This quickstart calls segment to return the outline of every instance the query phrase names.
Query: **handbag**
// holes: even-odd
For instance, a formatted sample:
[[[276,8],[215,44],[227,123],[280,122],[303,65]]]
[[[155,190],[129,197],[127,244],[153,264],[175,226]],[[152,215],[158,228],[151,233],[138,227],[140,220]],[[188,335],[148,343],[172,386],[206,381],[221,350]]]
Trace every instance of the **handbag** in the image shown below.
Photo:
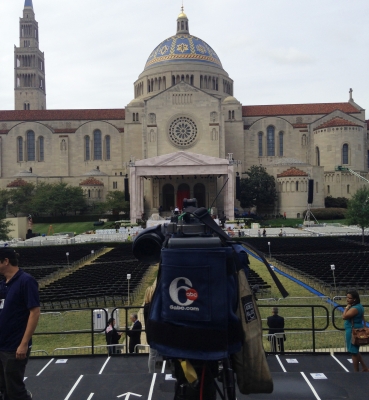
[[[354,328],[353,319],[351,321],[352,326],[352,330],[351,343],[356,346],[367,345],[369,344],[369,328],[366,327],[366,324],[364,315],[363,314],[364,327],[362,328]]]

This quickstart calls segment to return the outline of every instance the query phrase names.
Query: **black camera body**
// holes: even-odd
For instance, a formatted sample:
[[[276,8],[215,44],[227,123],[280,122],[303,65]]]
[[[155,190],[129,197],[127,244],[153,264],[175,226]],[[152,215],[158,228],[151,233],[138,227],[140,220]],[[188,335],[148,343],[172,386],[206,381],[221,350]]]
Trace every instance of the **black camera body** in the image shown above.
[[[183,199],[183,214],[174,214],[171,218],[170,222],[153,227],[147,228],[136,237],[133,243],[133,253],[135,257],[141,261],[149,263],[156,263],[160,261],[161,250],[166,240],[168,240],[167,248],[197,248],[220,247],[221,243],[219,237],[213,237],[211,232],[207,230],[206,225],[200,222],[200,220],[189,213],[189,210],[193,210],[197,209],[197,199]]]

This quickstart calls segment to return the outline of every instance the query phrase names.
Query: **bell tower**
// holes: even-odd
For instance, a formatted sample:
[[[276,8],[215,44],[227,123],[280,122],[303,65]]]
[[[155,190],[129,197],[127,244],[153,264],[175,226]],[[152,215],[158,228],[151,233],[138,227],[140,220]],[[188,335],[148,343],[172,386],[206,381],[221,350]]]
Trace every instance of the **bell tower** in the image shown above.
[[[19,48],[15,46],[14,53],[15,71],[14,75],[15,101],[15,110],[39,110],[46,109],[46,94],[45,71],[45,66],[44,53],[39,50],[39,33],[38,24],[35,17],[32,0],[25,0],[23,14],[23,18],[20,18],[20,30],[19,34],[20,40]]]

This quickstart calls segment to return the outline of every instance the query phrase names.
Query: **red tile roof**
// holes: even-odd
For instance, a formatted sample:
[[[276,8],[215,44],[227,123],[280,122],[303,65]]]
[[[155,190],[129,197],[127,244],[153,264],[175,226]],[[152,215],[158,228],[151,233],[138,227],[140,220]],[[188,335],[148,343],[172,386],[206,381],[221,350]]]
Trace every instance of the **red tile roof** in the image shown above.
[[[354,123],[345,119],[338,117],[336,117],[320,125],[313,130],[316,130],[329,127],[346,126],[352,126],[359,127],[362,125],[356,124]]]
[[[98,180],[93,177],[89,177],[91,178],[88,178],[79,184],[81,186],[104,186],[103,182],[102,182]]]
[[[277,178],[284,177],[288,177],[303,176],[307,176],[309,175],[305,172],[297,168],[293,167],[292,167],[287,170],[281,173],[282,174],[277,174]]]
[[[20,178],[17,178],[17,179],[8,184],[7,187],[10,188],[21,187],[27,185],[27,182]]]
[[[275,105],[266,105],[244,106],[242,108],[242,117],[263,116],[272,116],[295,115],[325,114],[328,114],[336,110],[339,110],[346,113],[359,113],[361,109],[355,108],[352,104],[347,102],[348,103],[328,103],[306,104],[297,104]]]
[[[76,110],[16,110],[14,111],[10,110],[0,111],[0,121],[44,121],[67,120],[125,120],[125,109],[84,109]]]

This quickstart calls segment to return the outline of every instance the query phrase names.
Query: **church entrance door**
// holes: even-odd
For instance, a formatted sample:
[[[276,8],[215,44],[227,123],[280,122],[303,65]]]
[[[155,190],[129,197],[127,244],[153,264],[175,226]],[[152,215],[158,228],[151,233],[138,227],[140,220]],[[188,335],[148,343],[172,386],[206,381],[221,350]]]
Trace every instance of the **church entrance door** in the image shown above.
[[[174,189],[173,185],[169,184],[167,184],[163,186],[163,210],[166,211],[174,210]]]
[[[194,196],[197,200],[197,203],[198,207],[206,207],[206,192],[204,184],[200,183],[196,183],[194,187]]]
[[[181,211],[183,207],[183,199],[185,198],[189,199],[190,197],[190,189],[189,185],[185,184],[180,184],[182,185],[179,185],[177,193],[177,200],[176,205]]]

